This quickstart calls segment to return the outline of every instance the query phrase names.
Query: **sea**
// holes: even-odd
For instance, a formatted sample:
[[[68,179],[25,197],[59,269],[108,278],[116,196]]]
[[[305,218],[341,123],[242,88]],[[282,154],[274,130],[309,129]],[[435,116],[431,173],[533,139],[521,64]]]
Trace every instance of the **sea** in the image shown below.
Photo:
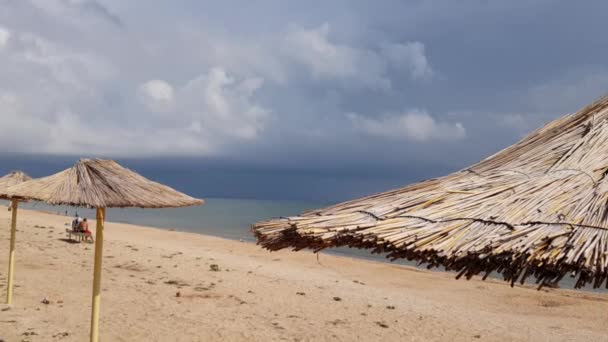
[[[163,229],[196,233],[240,241],[255,242],[255,238],[251,232],[251,225],[262,220],[296,215],[311,210],[328,206],[333,203],[243,199],[206,198],[204,206],[199,206],[180,208],[154,209],[128,208],[123,209],[115,208],[107,208],[106,215],[106,221],[155,227]],[[38,210],[67,216],[66,223],[77,214],[82,217],[94,219],[95,213],[94,209],[79,208],[64,206],[52,206],[39,202],[20,203],[20,208]],[[325,250],[323,253],[383,262],[391,262],[383,255],[373,254],[366,250],[343,247]],[[573,288],[574,280],[567,277],[558,284],[563,288]],[[396,260],[391,263],[419,267],[425,267],[406,260]],[[606,290],[587,287],[582,290],[607,293]],[[0,201],[3,205],[8,205],[8,201]],[[489,277],[501,278],[496,274]],[[434,269],[441,272],[446,272],[440,269]]]

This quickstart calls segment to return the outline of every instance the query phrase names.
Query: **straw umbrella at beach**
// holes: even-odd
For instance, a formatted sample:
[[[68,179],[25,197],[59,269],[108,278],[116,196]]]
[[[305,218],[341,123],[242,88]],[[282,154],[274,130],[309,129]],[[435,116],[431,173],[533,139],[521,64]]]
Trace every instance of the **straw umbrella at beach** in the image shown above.
[[[444,177],[428,180],[402,188],[343,203],[291,217],[275,219],[255,224],[252,229],[261,245],[271,250],[286,248],[319,250],[330,247],[345,246],[370,249],[387,255],[390,259],[404,258],[455,271],[467,278],[480,274],[500,273],[512,284],[532,276],[540,286],[558,281],[567,275],[577,277],[576,288],[589,284],[598,287],[608,283],[608,97],[604,97],[575,113],[558,119],[535,131],[519,142],[472,166]]]
[[[56,174],[27,182],[12,187],[7,190],[8,195],[18,199],[43,201],[52,205],[64,205],[96,208],[96,230],[94,271],[90,341],[97,341],[99,333],[98,325],[99,319],[100,291],[104,225],[106,208],[123,208],[130,207],[153,208],[181,207],[204,204],[202,200],[191,197],[161,184],[151,181],[111,160],[87,159],[81,159],[72,167]]]
[[[16,237],[16,224],[18,207],[18,203],[17,199],[12,199],[4,194],[4,190],[10,187],[32,179],[30,176],[20,171],[13,171],[8,174],[0,178],[0,199],[11,199],[11,227],[10,240],[8,268],[7,284],[6,303],[8,304],[12,304],[13,283],[14,267],[15,241]]]

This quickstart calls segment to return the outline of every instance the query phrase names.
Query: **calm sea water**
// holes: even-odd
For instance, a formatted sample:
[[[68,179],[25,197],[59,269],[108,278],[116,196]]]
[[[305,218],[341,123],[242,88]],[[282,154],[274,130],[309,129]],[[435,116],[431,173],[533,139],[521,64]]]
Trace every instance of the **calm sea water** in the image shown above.
[[[250,225],[256,222],[272,218],[296,215],[306,211],[327,206],[332,203],[319,203],[284,201],[260,200],[228,199],[211,198],[206,200],[205,205],[197,207],[162,209],[140,209],[136,208],[120,209],[108,208],[106,215],[108,221],[141,225],[211,235],[224,238],[254,242],[255,238],[250,231]],[[62,206],[51,206],[36,202],[20,203],[21,208],[40,210],[73,217],[77,212],[80,216],[95,219],[95,211],[90,209],[77,208]],[[368,250],[345,248],[336,248],[325,251],[331,254],[388,262],[384,255],[371,254]],[[566,278],[559,285],[565,288],[572,288],[574,283],[572,279]],[[404,260],[398,260],[393,263],[414,266],[417,264]],[[605,290],[594,290],[588,287],[586,290],[605,292]],[[5,205],[9,203],[5,201],[0,201]],[[66,222],[70,220],[66,217]]]
[[[106,221],[143,225],[168,229],[212,235],[224,238],[251,241],[256,241],[250,231],[250,225],[259,221],[277,217],[295,215],[305,211],[325,206],[328,204],[284,201],[227,199],[213,199],[207,199],[203,206],[179,208],[153,209],[125,208],[127,209],[108,208],[106,214]],[[95,210],[62,206],[50,206],[43,203],[32,202],[20,204],[20,208],[33,209],[47,211],[63,215],[74,216],[77,212],[80,216],[95,219]]]
[[[127,209],[108,208],[106,214],[106,221],[134,224],[215,236],[229,239],[256,242],[250,230],[251,224],[268,219],[296,215],[309,210],[325,207],[332,203],[313,203],[309,202],[213,198],[206,199],[204,206],[179,208],[153,209],[125,208]],[[20,208],[31,209],[51,212],[72,217],[78,214],[82,217],[95,219],[95,210],[62,206],[51,206],[38,202],[20,203]],[[386,260],[383,256],[375,255],[363,250],[344,248],[337,248],[330,251],[330,253],[374,260]]]

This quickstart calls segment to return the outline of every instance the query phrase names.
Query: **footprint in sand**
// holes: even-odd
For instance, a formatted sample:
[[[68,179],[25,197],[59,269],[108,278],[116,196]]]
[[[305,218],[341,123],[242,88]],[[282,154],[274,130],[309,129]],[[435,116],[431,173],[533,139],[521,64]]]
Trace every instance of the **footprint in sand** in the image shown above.
[[[389,327],[386,323],[378,321],[374,323],[378,324],[377,325],[383,328],[387,328]]]
[[[272,325],[277,329],[281,330],[285,330],[285,328],[281,326],[280,325],[278,322],[273,322]]]
[[[541,299],[539,302],[539,306],[548,308],[559,307],[563,306],[568,305],[568,303],[556,300],[548,299]]]

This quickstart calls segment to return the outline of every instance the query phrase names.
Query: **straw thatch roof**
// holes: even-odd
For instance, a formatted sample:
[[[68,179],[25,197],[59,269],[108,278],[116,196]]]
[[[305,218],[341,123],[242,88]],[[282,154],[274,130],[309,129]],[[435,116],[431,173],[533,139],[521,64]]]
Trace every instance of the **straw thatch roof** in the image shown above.
[[[50,176],[37,179],[13,186],[6,190],[7,195],[22,199],[43,201],[55,205],[64,205],[106,208],[113,207],[132,207],[151,208],[178,207],[204,204],[202,200],[191,197],[164,185],[151,181],[111,160],[87,159],[81,159],[72,167]]]
[[[4,195],[4,190],[12,186],[31,180],[32,178],[28,175],[21,171],[13,171],[8,174],[0,178],[0,199],[8,199],[5,193]]]
[[[469,278],[477,274],[487,275],[494,270],[512,283],[533,275],[541,286],[561,280],[566,275],[577,276],[576,288],[592,282],[595,288],[608,283],[608,148],[608,97],[604,97],[574,114],[560,118],[535,131],[519,142],[468,168],[441,178],[428,180],[399,189],[336,205],[297,216],[257,223],[252,228],[260,244],[272,251],[287,247],[321,249],[338,246],[348,246],[388,253],[389,258],[405,258],[426,263],[431,267],[443,266]]]

